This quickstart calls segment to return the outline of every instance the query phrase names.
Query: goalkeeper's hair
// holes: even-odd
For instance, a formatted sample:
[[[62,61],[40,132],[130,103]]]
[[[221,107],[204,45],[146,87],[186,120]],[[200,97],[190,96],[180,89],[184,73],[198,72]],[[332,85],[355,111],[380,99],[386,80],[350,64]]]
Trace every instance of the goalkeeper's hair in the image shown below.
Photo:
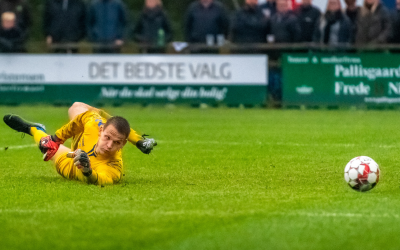
[[[105,125],[104,126],[104,131],[109,125],[113,125],[119,133],[125,136],[127,139],[130,133],[130,126],[128,122],[125,118],[118,116],[114,116],[107,120],[107,121]]]

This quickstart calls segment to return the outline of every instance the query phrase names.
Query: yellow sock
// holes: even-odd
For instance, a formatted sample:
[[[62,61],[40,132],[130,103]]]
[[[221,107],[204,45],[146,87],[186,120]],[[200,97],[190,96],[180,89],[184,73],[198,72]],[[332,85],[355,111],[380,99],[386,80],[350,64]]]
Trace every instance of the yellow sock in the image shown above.
[[[46,136],[49,134],[47,134],[41,130],[39,130],[35,127],[31,127],[31,134],[33,135],[34,141],[37,143],[35,144],[39,144],[41,138]]]

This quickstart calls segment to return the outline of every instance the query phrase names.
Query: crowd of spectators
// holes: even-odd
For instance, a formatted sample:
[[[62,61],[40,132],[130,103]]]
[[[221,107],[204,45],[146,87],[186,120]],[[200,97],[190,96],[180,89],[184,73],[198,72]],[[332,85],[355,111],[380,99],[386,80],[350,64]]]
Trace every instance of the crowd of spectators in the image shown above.
[[[312,0],[303,0],[299,6],[293,6],[292,0],[268,0],[263,4],[259,5],[257,0],[243,0],[243,5],[240,9],[231,12],[220,2],[216,0],[194,0],[188,7],[182,23],[184,37],[187,43],[223,44],[227,41],[238,44],[249,43],[314,43],[332,46],[347,44],[363,45],[368,44],[400,43],[400,0],[396,0],[397,6],[396,10],[390,11],[378,0],[364,0],[363,6],[356,6],[355,0],[345,0],[346,6],[341,6],[341,0],[327,0],[326,10],[322,12],[312,4]],[[133,25],[132,34],[128,35],[128,27],[132,26],[128,17],[126,7],[122,0],[94,0],[87,4],[82,0],[46,0],[44,4],[43,19],[43,31],[48,45],[56,44],[77,43],[85,39],[99,46],[94,46],[94,53],[118,53],[121,47],[127,39],[132,39],[141,44],[163,46],[174,39],[170,20],[160,0],[145,0],[143,9]],[[27,0],[0,0],[1,27],[0,32],[0,52],[24,52],[24,45],[32,25],[32,17]],[[55,49],[55,52],[68,53],[76,53],[78,49]]]

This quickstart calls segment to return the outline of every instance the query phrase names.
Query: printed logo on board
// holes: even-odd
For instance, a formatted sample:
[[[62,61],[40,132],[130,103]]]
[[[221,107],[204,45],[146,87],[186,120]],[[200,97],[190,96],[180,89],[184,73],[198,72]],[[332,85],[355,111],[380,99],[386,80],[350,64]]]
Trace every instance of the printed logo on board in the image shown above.
[[[308,57],[291,56],[288,56],[287,59],[288,63],[295,64],[308,64],[310,60]]]
[[[314,92],[314,91],[313,87],[308,86],[304,85],[303,85],[299,87],[296,87],[296,92],[301,95],[308,95]]]
[[[368,85],[361,82],[358,85],[346,84],[344,82],[338,81],[336,82],[335,83],[335,95],[346,95],[355,96],[370,95],[371,87]]]

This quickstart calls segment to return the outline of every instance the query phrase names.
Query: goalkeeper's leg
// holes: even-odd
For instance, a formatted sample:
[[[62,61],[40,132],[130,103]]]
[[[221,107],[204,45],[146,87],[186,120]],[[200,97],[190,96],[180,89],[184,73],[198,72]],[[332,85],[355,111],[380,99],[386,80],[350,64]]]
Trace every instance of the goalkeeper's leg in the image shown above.
[[[41,150],[45,155],[45,160],[49,160],[54,161],[57,172],[64,177],[70,179],[75,179],[79,177],[79,172],[81,176],[82,174],[78,171],[76,171],[76,168],[73,163],[72,159],[66,157],[67,153],[71,151],[71,149],[57,143],[52,140],[50,135],[47,134],[44,125],[38,123],[34,123],[27,121],[16,115],[7,115],[2,119],[9,127],[19,132],[31,135]],[[46,144],[43,146],[42,144]]]
[[[60,144],[52,140],[50,136],[46,133],[45,126],[42,124],[30,122],[25,120],[19,116],[14,114],[4,115],[3,121],[11,128],[18,132],[22,132],[22,133],[31,135],[41,151],[44,155],[44,160],[47,161],[51,159],[54,160],[60,148]],[[67,150],[64,146],[60,152],[63,152]]]
[[[91,106],[81,102],[75,102],[69,109],[68,111],[69,119],[72,120],[77,116],[89,110],[97,112],[98,109],[91,107]]]

